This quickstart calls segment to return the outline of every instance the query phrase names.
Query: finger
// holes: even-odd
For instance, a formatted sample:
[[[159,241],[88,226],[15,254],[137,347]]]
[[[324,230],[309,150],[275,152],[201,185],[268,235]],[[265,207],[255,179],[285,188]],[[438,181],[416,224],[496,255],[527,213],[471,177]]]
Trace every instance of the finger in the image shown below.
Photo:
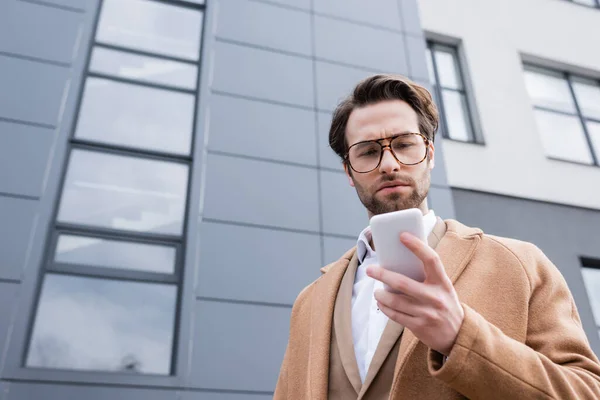
[[[442,263],[437,253],[425,243],[413,235],[405,232],[400,235],[401,242],[419,258],[423,262],[426,278],[427,280],[437,282],[449,283],[450,281],[445,271]]]
[[[428,289],[425,284],[412,279],[403,275],[383,268],[376,265],[370,265],[367,269],[367,275],[387,285],[392,289],[405,295],[419,299],[423,299],[427,297],[427,291]]]
[[[413,298],[402,294],[391,293],[386,290],[379,289],[375,291],[374,296],[377,301],[386,307],[410,316],[417,317],[422,314],[423,306],[422,304]]]
[[[379,302],[377,304],[379,309],[390,319],[396,322],[401,325],[410,329],[410,327],[414,326],[415,322],[418,318],[403,313],[392,309]]]

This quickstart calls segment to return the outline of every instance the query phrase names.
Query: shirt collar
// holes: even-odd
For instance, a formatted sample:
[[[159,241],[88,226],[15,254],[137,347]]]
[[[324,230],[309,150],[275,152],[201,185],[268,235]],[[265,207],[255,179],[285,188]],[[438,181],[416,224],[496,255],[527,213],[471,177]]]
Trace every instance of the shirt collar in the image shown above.
[[[368,225],[360,234],[358,238],[357,245],[357,257],[360,265],[366,257],[372,257],[375,255],[375,251],[371,247],[369,243],[372,237],[371,229]],[[428,213],[423,216],[423,220],[426,237],[428,237],[432,231],[437,221],[436,215],[432,209]]]

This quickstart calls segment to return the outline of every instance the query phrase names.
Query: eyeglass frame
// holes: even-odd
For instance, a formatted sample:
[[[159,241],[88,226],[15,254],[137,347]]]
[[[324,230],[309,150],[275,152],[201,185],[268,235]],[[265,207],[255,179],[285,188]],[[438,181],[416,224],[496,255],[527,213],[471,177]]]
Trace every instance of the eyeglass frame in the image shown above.
[[[350,167],[354,172],[359,173],[368,173],[373,171],[377,169],[381,164],[385,150],[388,147],[392,155],[397,162],[403,165],[410,166],[419,164],[423,162],[427,157],[429,153],[429,147],[430,141],[424,134],[417,132],[404,132],[388,137],[375,140],[369,140],[361,141],[349,146],[344,157],[344,162],[347,162]],[[409,164],[401,162],[396,155],[394,151],[391,147],[391,142],[398,137],[407,135],[417,135],[421,137],[424,141],[426,149],[424,157],[418,162]],[[352,147],[365,143],[376,143],[381,146],[381,151],[379,160],[377,164],[373,169],[364,172],[360,172],[355,169],[354,168],[349,160],[349,153]],[[381,142],[389,139],[389,143],[387,145],[383,145]]]

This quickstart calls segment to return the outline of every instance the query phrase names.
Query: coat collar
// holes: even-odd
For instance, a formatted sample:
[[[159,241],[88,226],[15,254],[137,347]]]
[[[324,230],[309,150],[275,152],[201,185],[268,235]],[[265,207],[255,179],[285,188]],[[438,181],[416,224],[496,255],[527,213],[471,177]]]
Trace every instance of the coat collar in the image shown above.
[[[310,358],[309,375],[311,394],[313,398],[327,398],[329,370],[329,359],[331,339],[331,331],[336,300],[342,280],[353,258],[356,260],[356,246],[348,251],[337,261],[321,268],[322,276],[316,283],[311,309],[311,332],[310,336],[311,348],[315,349]],[[482,232],[478,229],[467,227],[454,220],[445,220],[446,234],[440,237],[440,231],[437,225],[430,237],[430,242],[438,238],[439,242],[436,249],[453,284],[455,283],[472,257],[479,242]],[[418,339],[407,329],[401,341],[394,376],[393,389],[397,383],[408,358],[418,343]],[[386,326],[382,339],[386,336],[391,343],[393,336],[398,337],[402,331],[402,327],[396,323],[394,327]],[[376,357],[385,359],[395,342],[394,340],[386,351],[376,352]],[[376,374],[368,372],[364,386],[368,386]],[[364,394],[366,388],[362,387],[360,394]],[[354,375],[351,371],[349,376]]]

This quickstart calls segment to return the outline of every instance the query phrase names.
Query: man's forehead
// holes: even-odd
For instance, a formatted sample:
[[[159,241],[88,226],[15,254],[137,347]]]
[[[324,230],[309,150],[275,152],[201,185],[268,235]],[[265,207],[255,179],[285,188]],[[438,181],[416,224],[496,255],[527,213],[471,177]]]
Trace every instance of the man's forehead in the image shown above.
[[[389,136],[393,134],[418,131],[418,120],[416,112],[405,102],[401,100],[391,100],[377,103],[354,109],[349,118],[346,129],[347,138],[350,143],[354,139],[376,139]]]

